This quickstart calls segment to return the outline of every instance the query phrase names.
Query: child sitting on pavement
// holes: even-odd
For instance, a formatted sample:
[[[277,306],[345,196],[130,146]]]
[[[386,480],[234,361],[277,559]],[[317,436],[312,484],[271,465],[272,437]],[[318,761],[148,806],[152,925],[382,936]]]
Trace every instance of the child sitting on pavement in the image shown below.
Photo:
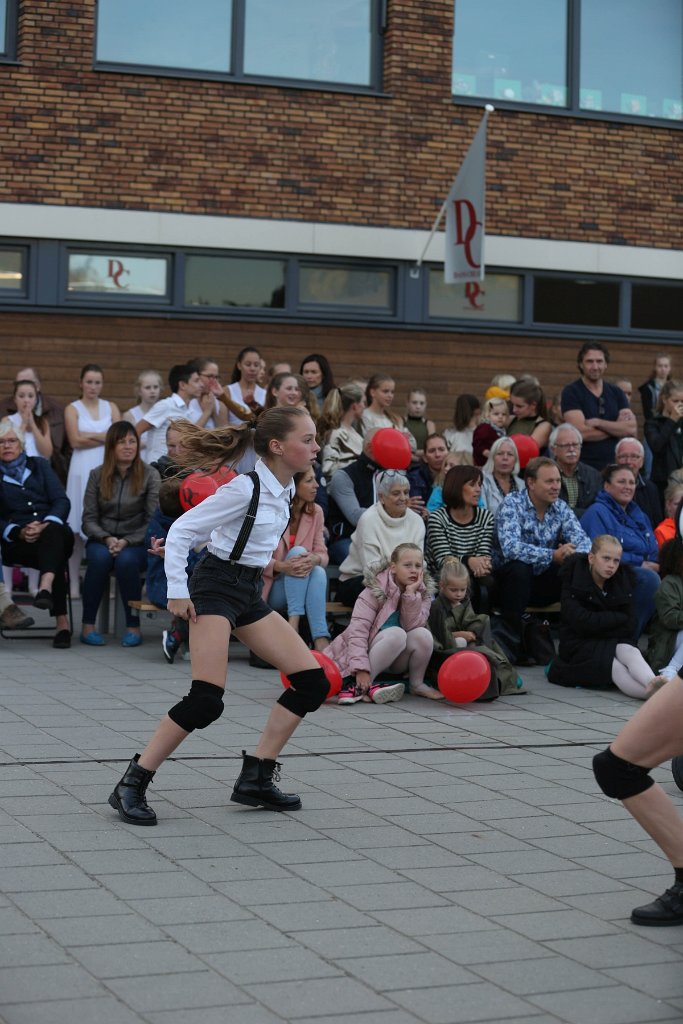
[[[458,650],[467,649],[478,651],[486,657],[492,667],[492,683],[491,692],[487,691],[481,699],[490,700],[501,694],[517,694],[523,692],[523,681],[493,638],[489,615],[474,613],[469,594],[470,579],[467,567],[458,559],[452,556],[446,558],[441,569],[438,594],[432,605],[429,615],[428,626],[433,637],[434,654],[430,663],[430,676],[436,677],[439,668],[444,661]]]
[[[432,638],[426,626],[433,587],[429,576],[423,572],[423,550],[413,543],[401,543],[394,549],[389,560],[372,567],[365,577],[365,587],[355,604],[349,625],[325,650],[325,654],[337,664],[344,681],[338,700],[339,704],[352,704],[362,701],[381,703],[400,700],[405,693],[405,682],[394,681],[383,683],[376,680],[380,673],[390,673],[395,677],[408,677],[411,694],[440,700],[443,695],[423,681],[432,651]]]

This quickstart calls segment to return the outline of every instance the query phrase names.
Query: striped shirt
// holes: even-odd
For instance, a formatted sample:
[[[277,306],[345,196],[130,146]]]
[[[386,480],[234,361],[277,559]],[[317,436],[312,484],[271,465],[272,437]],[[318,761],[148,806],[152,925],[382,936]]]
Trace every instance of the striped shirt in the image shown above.
[[[468,556],[491,555],[494,531],[494,516],[486,509],[477,506],[472,522],[464,525],[454,522],[446,508],[439,509],[429,515],[426,536],[426,555],[428,568],[432,574],[438,574],[446,557],[453,556],[462,559]]]

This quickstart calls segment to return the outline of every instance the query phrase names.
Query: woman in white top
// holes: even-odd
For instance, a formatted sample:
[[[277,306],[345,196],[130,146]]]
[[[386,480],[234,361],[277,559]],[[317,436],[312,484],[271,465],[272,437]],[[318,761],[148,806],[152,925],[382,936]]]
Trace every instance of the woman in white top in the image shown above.
[[[130,423],[134,426],[145,417],[145,415],[160,398],[163,385],[161,374],[154,370],[141,371],[136,380],[134,391],[138,404],[123,413],[122,419]],[[149,461],[146,457],[146,438],[147,430],[140,437],[140,456],[145,462]]]
[[[14,383],[13,394],[14,405],[17,411],[7,417],[14,425],[19,427],[23,430],[25,437],[25,444],[24,449],[27,456],[42,457],[49,460],[53,453],[53,443],[51,437],[49,424],[46,416],[36,416],[35,411],[38,400],[38,390],[33,380],[19,380]]]
[[[358,383],[351,382],[340,387],[332,388],[325,400],[321,416],[318,422],[318,434],[323,445],[322,464],[323,475],[328,483],[334,473],[355,461],[361,454],[363,447],[363,437],[357,427],[366,404],[364,391]]]
[[[477,396],[470,393],[464,393],[457,397],[454,409],[454,426],[447,428],[444,432],[444,436],[448,445],[449,451],[464,453],[468,458],[468,464],[473,464],[473,439],[474,431],[481,420],[481,404]]]
[[[262,575],[290,518],[294,473],[310,469],[319,450],[315,437],[315,425],[304,409],[275,409],[265,412],[254,427],[254,445],[259,458],[253,473],[237,477],[172,524],[164,548],[169,612],[189,622],[193,678],[190,692],[164,716],[142,754],[135,756],[108,800],[126,823],[155,826],[157,817],[146,801],[145,792],[156,770],[195,728],[204,728],[221,716],[228,663],[229,641],[233,632],[258,657],[281,669],[290,683],[271,711],[253,756],[243,753],[243,766],[230,800],[277,811],[299,809],[302,800],[295,794],[283,794],[273,783],[278,780],[276,758],[306,713],[316,710],[328,695],[329,683],[313,654],[289,623],[262,600]],[[240,458],[251,431],[220,430],[204,431],[184,421],[176,426],[184,437],[177,460],[188,469],[209,471]],[[208,550],[195,568],[188,583],[186,565],[189,550],[207,543]]]
[[[74,551],[69,561],[72,597],[80,597],[79,577],[83,551],[82,517],[83,499],[90,471],[103,464],[106,433],[112,423],[121,419],[118,407],[112,402],[102,400],[100,396],[103,386],[103,370],[98,364],[85,364],[80,373],[81,398],[65,408],[65,427],[68,440],[73,450],[67,479],[66,492],[71,504],[68,523],[74,534]]]
[[[217,427],[225,427],[228,423],[228,410],[224,402],[225,393],[220,382],[219,368],[217,362],[209,357],[200,357],[191,361],[189,365],[193,367],[198,374],[201,387],[201,394],[190,401],[190,421],[210,429]]]
[[[233,371],[231,383],[224,388],[224,392],[228,401],[228,424],[237,425],[252,421],[265,408],[266,398],[266,390],[257,383],[261,370],[261,356],[257,349],[250,347],[245,347],[238,354]]]

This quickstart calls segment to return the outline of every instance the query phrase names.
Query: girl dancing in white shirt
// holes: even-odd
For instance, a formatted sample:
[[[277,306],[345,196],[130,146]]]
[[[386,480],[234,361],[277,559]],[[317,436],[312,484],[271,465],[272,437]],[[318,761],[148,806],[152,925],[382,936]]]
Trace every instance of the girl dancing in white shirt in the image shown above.
[[[259,657],[278,667],[291,682],[271,711],[253,756],[243,752],[243,766],[230,799],[239,803],[281,811],[301,808],[299,795],[282,793],[273,782],[279,780],[276,758],[306,713],[315,711],[325,699],[330,686],[309,648],[287,622],[261,598],[262,574],[289,520],[293,474],[310,468],[318,451],[315,425],[306,411],[298,408],[277,408],[262,414],[253,433],[254,450],[260,457],[252,474],[240,476],[175,521],[166,540],[165,566],[168,583],[168,611],[189,621],[193,681],[189,693],[164,716],[141,755],[136,754],[108,800],[127,824],[156,825],[156,814],[146,801],[146,788],[160,765],[195,728],[204,728],[221,716],[228,661],[228,646],[232,632]],[[236,462],[250,443],[252,431],[245,427],[206,431],[184,421],[172,424],[183,436],[178,461],[188,468],[212,471],[225,464]],[[188,584],[185,569],[188,549],[208,542],[208,551],[196,567]]]

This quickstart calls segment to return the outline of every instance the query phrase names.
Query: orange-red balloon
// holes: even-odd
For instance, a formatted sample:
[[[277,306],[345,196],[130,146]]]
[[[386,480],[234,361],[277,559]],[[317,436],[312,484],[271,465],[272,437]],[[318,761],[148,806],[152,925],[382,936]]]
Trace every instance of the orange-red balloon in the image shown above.
[[[179,493],[179,500],[182,508],[186,511],[202,502],[206,498],[214,493],[222,485],[230,482],[237,475],[235,471],[224,465],[212,474],[197,472],[189,474],[182,482]]]
[[[372,436],[370,444],[372,458],[380,466],[385,469],[403,470],[408,468],[411,462],[411,450],[409,441],[403,432],[393,428],[388,427],[380,429]]]
[[[334,662],[322,652],[313,650],[311,653],[323,670],[330,685],[326,700],[340,692],[343,681],[340,671],[335,662]],[[289,678],[281,671],[280,676],[282,683],[285,688],[289,688],[291,684]]]
[[[445,660],[439,668],[437,679],[437,687],[447,700],[458,703],[466,703],[474,701],[483,695],[489,685],[491,678],[491,668],[487,658],[479,652],[467,650],[455,653]]]
[[[530,460],[536,457],[540,454],[540,450],[536,441],[531,436],[520,434],[515,434],[510,436],[517,449],[521,469],[525,468]]]

